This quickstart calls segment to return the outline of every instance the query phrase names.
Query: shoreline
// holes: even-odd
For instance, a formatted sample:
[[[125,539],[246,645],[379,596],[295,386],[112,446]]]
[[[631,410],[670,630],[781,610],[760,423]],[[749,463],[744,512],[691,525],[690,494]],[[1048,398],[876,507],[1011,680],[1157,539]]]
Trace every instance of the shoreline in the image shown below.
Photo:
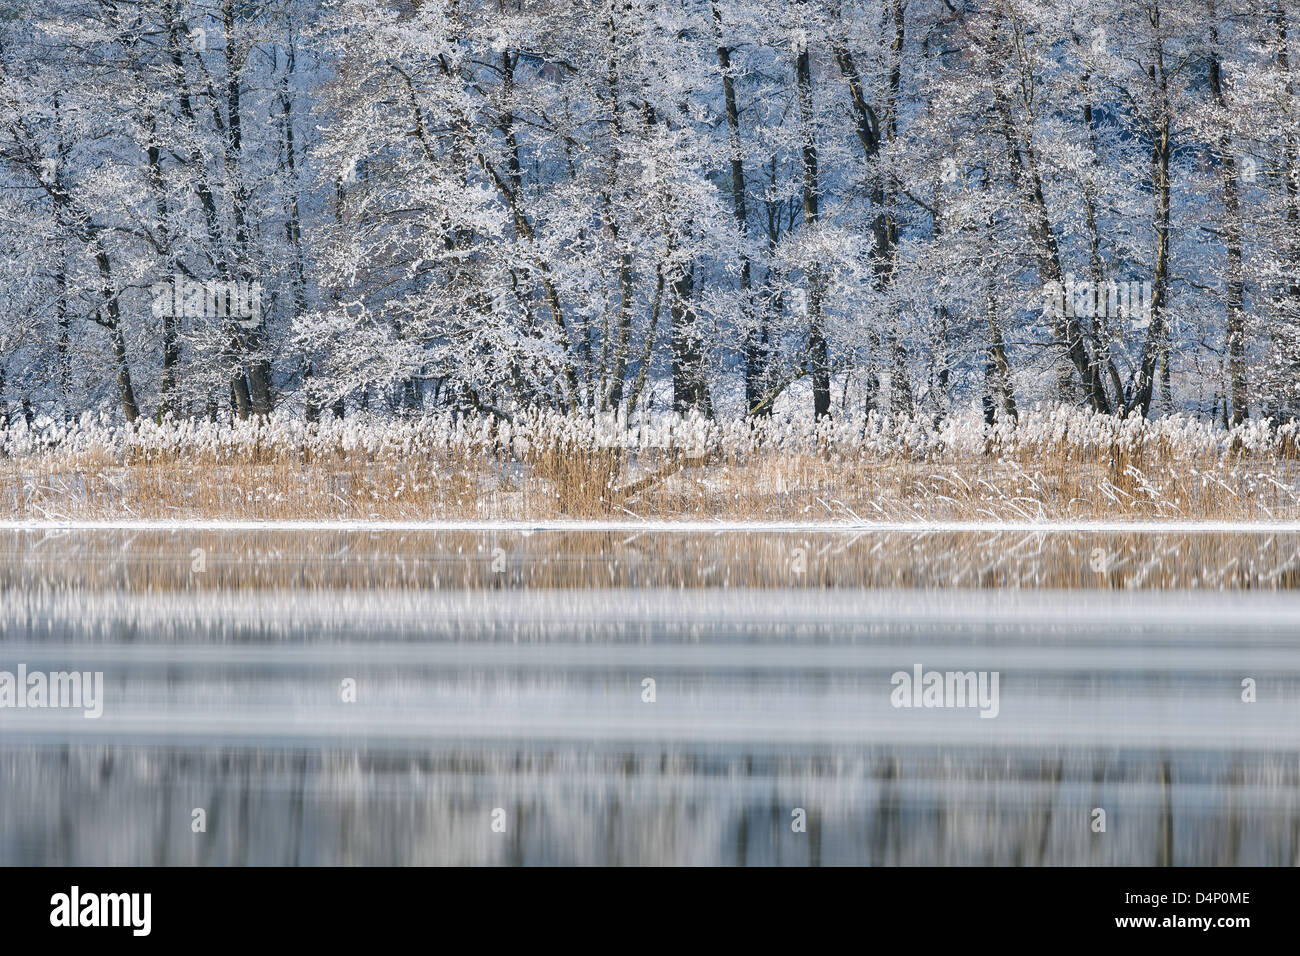
[[[874,533],[1034,533],[1057,534],[1091,533],[1208,534],[1300,534],[1300,520],[1259,521],[1201,520],[1173,521],[1130,520],[964,521],[865,522],[815,521],[598,520],[588,519],[500,520],[438,520],[422,521],[373,519],[153,519],[111,518],[82,520],[0,519],[0,531],[205,531],[448,532],[564,533],[581,532],[641,533],[727,533],[731,534]]]

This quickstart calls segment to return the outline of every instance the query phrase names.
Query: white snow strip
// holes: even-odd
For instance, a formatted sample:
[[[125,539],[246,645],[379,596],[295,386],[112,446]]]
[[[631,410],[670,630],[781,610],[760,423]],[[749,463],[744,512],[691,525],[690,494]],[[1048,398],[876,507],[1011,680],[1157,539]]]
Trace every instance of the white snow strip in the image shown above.
[[[473,521],[349,520],[125,519],[101,520],[0,520],[0,531],[168,531],[485,532],[740,533],[1000,533],[1100,533],[1257,534],[1300,533],[1300,521],[1136,521],[1114,520],[1016,521],[921,521],[881,522],[817,521],[587,520],[558,519],[533,521],[501,520]]]

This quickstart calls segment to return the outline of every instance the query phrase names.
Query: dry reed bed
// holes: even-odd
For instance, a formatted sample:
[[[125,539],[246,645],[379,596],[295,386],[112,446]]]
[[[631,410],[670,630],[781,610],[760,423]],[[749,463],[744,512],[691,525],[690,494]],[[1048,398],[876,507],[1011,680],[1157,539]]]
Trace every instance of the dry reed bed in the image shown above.
[[[87,416],[76,422],[17,422],[0,431],[0,513],[9,518],[477,519],[656,518],[1021,521],[1100,518],[1258,520],[1300,518],[1300,425],[1249,422],[1231,431],[1191,418],[1121,419],[1062,408],[1036,409],[990,429],[974,414],[942,420],[878,417],[825,421],[717,420],[661,415],[632,426],[608,416],[581,418],[532,411],[514,421],[435,414],[400,421],[362,416],[312,423],[285,417],[229,423],[186,420],[125,426]]]

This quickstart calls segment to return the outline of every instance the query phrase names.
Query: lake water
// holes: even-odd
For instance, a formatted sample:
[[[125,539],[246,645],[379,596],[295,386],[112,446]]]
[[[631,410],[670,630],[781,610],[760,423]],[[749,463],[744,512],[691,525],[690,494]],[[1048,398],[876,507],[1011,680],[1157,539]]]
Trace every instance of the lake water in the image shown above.
[[[1293,590],[1300,535],[728,535],[206,532],[0,533],[0,672],[104,674],[99,718],[72,707],[0,707],[0,864],[1019,864],[1295,864],[1300,861],[1300,592]]]

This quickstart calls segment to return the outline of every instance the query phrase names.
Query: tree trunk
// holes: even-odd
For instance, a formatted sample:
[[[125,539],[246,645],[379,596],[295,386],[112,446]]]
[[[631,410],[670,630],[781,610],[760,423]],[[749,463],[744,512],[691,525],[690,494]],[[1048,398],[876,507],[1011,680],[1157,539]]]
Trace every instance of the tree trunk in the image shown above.
[[[1097,306],[1093,319],[1093,346],[1096,366],[1108,373],[1113,395],[1112,407],[1121,407],[1124,399],[1122,380],[1111,354],[1111,340],[1112,330],[1107,320],[1107,311],[1110,307],[1109,299],[1102,300],[1100,290],[1107,287],[1106,279],[1101,254],[1101,242],[1097,214],[1097,204],[1095,191],[1090,185],[1085,191],[1085,221],[1088,234],[1090,275],[1098,293]],[[1083,116],[1088,135],[1089,153],[1095,163],[1097,156],[1097,138],[1092,103],[1085,97],[1083,108]],[[1086,97],[1090,77],[1085,74],[1081,84]]]
[[[805,231],[811,236],[815,234],[819,219],[820,189],[818,175],[818,154],[815,140],[812,81],[807,38],[798,52],[795,65],[801,130],[801,149],[803,172],[803,215]],[[822,324],[822,309],[823,277],[819,261],[808,266],[808,351],[812,381],[814,418],[819,420],[830,416],[830,377],[828,348]]]
[[[707,418],[713,418],[712,404],[705,371],[703,350],[696,324],[697,317],[692,301],[694,293],[694,266],[685,269],[673,284],[673,298],[670,312],[672,323],[672,375],[674,399],[674,411],[680,414],[693,409],[699,411]]]
[[[1241,186],[1230,133],[1226,132],[1217,140],[1221,165],[1224,197],[1223,236],[1227,258],[1227,319],[1226,342],[1229,365],[1232,423],[1239,426],[1248,416],[1245,345],[1244,278],[1242,244],[1243,225],[1240,208]],[[1227,99],[1223,85],[1217,25],[1214,21],[1216,12],[1214,0],[1209,0],[1208,10],[1211,21],[1211,34],[1214,48],[1209,61],[1209,83],[1217,105],[1222,112],[1221,123],[1230,124]]]
[[[1153,190],[1153,221],[1156,239],[1152,294],[1152,312],[1146,340],[1128,408],[1139,410],[1144,417],[1148,415],[1152,403],[1156,365],[1167,350],[1165,312],[1169,274],[1171,207],[1170,157],[1172,148],[1170,112],[1167,79],[1163,59],[1163,45],[1157,36],[1155,49],[1156,61],[1148,68],[1148,74],[1158,94],[1151,158]],[[1159,8],[1157,4],[1153,9],[1153,27],[1159,31]]]
[[[163,360],[157,420],[160,424],[166,416],[173,411],[173,394],[175,387],[175,377],[180,358],[178,331],[179,318],[173,309],[163,309],[161,317]],[[160,147],[156,141],[150,143],[147,153],[151,185],[156,194],[155,206],[158,223],[157,232],[159,245],[166,255],[166,270],[168,275],[174,275],[178,272],[167,225],[168,209],[162,175]]]
[[[661,311],[665,282],[662,264],[657,270],[655,292],[652,300],[650,318],[638,373],[628,398],[626,420],[631,421],[637,409],[641,395],[645,385],[653,359],[653,353]]]
[[[103,309],[108,312],[108,319],[100,321],[109,329],[116,373],[116,378],[124,416],[128,422],[134,422],[139,418],[140,412],[134,391],[121,319],[120,302],[117,293],[113,291],[111,268],[107,253],[101,247],[96,256],[97,266],[103,283],[102,294],[104,301]]]
[[[721,74],[729,136],[731,190],[733,211],[743,242],[748,240],[747,211],[743,157],[741,149],[738,108],[731,68],[730,49],[721,42],[721,15],[717,3],[712,3],[712,12],[717,43],[717,57]],[[742,323],[745,331],[744,346],[744,377],[747,413],[761,401],[764,377],[763,336],[761,326],[754,311],[751,296],[751,263],[748,254],[741,249],[740,287],[742,302]]]
[[[247,219],[248,194],[242,179],[242,116],[233,0],[223,0],[224,49],[226,84],[228,146],[227,167],[233,178],[232,197],[236,236],[237,278],[246,284],[257,280],[249,270],[249,235]],[[265,321],[262,317],[257,324],[246,326],[242,336],[230,325],[235,346],[246,358],[243,366],[234,377],[234,386],[242,418],[249,414],[269,416],[273,404],[270,363],[263,353]],[[243,394],[247,395],[248,409],[244,409]]]

